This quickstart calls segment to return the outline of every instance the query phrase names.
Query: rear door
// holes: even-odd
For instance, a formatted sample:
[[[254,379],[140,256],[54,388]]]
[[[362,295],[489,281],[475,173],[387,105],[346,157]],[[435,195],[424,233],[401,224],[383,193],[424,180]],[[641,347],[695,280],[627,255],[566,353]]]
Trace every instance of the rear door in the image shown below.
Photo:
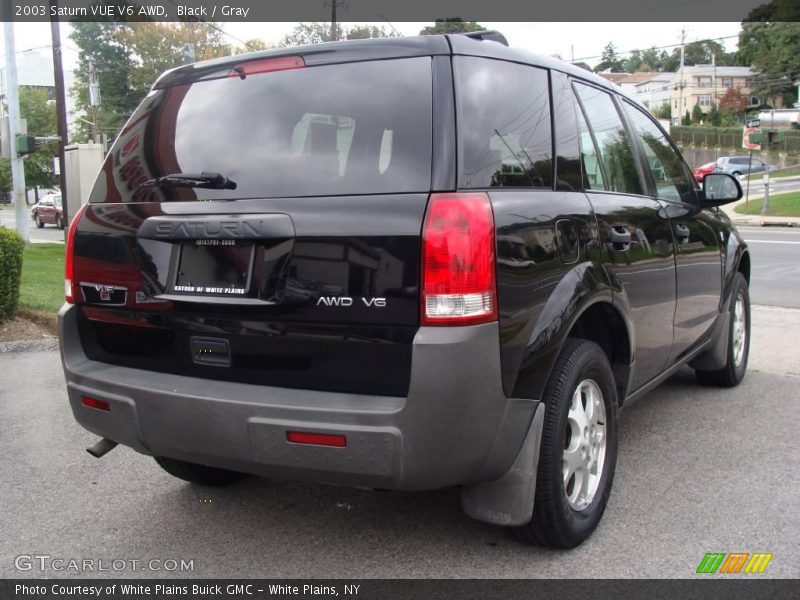
[[[135,113],[110,152],[77,230],[75,241],[75,280],[82,305],[81,336],[89,358],[141,368],[209,378],[300,388],[403,396],[408,389],[412,341],[418,327],[419,236],[432,179],[433,84],[431,55],[399,59],[310,66],[300,56],[252,61],[152,92]],[[236,189],[207,189],[145,182],[171,173],[218,172],[236,183]]]

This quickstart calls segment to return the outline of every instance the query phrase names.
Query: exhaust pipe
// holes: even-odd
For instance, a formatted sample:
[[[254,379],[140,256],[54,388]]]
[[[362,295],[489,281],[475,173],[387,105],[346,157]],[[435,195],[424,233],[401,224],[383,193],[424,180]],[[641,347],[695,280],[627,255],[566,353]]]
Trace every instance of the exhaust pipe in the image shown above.
[[[115,442],[105,438],[101,438],[92,446],[86,449],[88,453],[96,458],[100,458],[102,457],[117,446],[117,442]]]

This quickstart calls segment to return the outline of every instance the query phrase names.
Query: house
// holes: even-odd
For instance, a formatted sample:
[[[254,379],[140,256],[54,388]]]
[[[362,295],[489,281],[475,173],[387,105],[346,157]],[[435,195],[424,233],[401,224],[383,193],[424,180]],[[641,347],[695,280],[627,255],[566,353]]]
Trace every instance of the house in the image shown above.
[[[617,73],[613,72],[602,72],[597,74],[618,85],[628,94],[652,111],[670,101],[670,88],[674,72],[652,72]]]
[[[752,81],[755,74],[751,68],[746,66],[725,66],[712,64],[708,65],[685,66],[679,69],[674,75],[671,82],[673,88],[671,93],[672,113],[673,124],[678,124],[687,111],[692,112],[695,106],[699,106],[704,112],[709,112],[712,106],[717,106],[720,100],[729,89],[737,89],[748,99],[748,109],[760,106],[764,99],[754,95],[752,91]]]

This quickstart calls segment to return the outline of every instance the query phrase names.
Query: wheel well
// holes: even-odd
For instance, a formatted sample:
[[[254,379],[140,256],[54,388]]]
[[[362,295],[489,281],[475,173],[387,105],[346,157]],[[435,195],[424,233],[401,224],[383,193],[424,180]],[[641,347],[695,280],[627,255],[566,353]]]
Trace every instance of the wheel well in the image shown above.
[[[738,268],[738,272],[741,272],[749,285],[750,281],[750,258],[748,252],[744,252],[739,262]]]
[[[601,302],[592,305],[581,315],[570,331],[568,337],[590,340],[598,344],[603,350],[608,358],[613,370],[620,404],[622,403],[626,394],[631,360],[631,351],[627,328],[620,314],[609,303]]]

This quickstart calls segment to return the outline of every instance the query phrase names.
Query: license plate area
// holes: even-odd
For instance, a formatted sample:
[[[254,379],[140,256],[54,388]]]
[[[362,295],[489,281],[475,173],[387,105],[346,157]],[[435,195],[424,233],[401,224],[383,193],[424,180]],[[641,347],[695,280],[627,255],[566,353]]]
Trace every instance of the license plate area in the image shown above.
[[[173,276],[167,293],[179,296],[198,296],[223,298],[250,297],[255,253],[255,243],[229,239],[199,239],[176,244]]]

